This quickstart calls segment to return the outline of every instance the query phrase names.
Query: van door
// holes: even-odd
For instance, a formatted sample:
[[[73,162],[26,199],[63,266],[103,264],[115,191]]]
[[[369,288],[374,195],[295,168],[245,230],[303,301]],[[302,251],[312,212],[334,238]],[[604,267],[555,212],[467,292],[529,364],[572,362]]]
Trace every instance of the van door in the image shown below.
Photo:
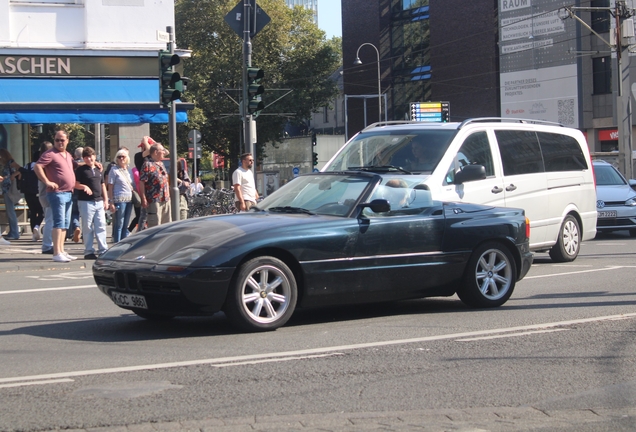
[[[519,130],[494,130],[502,162],[505,203],[506,207],[522,208],[529,219],[531,228],[530,247],[536,249],[547,243],[553,245],[554,239],[546,240],[546,232],[550,223],[550,217],[547,190],[547,182],[544,163],[536,132]]]
[[[486,131],[478,131],[469,135],[464,141],[448,167],[443,180],[442,195],[434,198],[446,201],[458,201],[498,206],[505,206],[505,199],[503,182],[498,158],[493,158],[491,144]],[[457,185],[453,184],[456,173],[464,167],[473,164],[484,165],[486,172],[486,179],[470,181]]]

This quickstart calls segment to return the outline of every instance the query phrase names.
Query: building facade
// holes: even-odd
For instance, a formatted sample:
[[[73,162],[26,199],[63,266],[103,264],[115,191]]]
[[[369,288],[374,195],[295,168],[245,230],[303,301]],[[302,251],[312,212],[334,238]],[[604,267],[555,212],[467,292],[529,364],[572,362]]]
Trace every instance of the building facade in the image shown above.
[[[285,0],[287,5],[290,7],[301,6],[312,11],[313,13],[315,23],[318,24],[318,0]]]
[[[593,153],[618,151],[617,111],[618,77],[615,45],[611,37],[617,20],[605,9],[591,10],[575,9],[586,7],[615,8],[615,0],[570,1],[566,0],[478,0],[469,2],[458,0],[349,0],[342,3],[344,79],[344,96],[377,94],[378,80],[387,100],[387,120],[410,120],[409,103],[423,101],[449,101],[451,121],[461,121],[467,118],[498,116],[552,121],[583,130]],[[378,119],[377,98],[350,101],[346,114],[349,136]],[[631,77],[623,88],[630,93],[636,80],[636,64],[626,50],[623,54],[623,71]],[[634,45],[632,18],[625,17],[622,46]],[[564,6],[572,7],[585,25],[563,13]],[[633,9],[633,0],[625,0],[626,9]],[[362,65],[353,65],[359,55]],[[380,64],[380,77],[377,72],[377,56]],[[379,49],[377,54],[369,44]],[[596,35],[585,26],[591,26]]]
[[[147,123],[167,123],[168,117],[167,110],[159,106],[158,63],[158,51],[167,47],[163,36],[158,30],[165,31],[168,26],[174,27],[174,1],[146,2],[142,0],[0,0],[0,126],[6,138],[0,145],[9,149],[19,163],[23,164],[30,160],[31,151],[28,141],[28,127],[39,124],[68,123],[109,124],[115,125],[117,145],[126,145],[134,149],[141,136],[148,131]],[[179,122],[187,119],[182,111],[178,116]]]

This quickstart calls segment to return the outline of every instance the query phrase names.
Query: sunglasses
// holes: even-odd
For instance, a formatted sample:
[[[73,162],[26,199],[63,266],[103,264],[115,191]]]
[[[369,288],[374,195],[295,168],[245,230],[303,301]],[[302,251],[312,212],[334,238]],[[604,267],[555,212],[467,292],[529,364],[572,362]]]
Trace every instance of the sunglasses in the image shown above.
[[[118,159],[124,159],[127,157],[125,156],[121,155],[123,156],[117,156]]]

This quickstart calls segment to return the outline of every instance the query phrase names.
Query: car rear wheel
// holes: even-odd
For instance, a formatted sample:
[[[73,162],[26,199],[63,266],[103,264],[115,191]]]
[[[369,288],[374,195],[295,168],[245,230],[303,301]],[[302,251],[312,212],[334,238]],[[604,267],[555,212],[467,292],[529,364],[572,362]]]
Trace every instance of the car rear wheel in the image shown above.
[[[488,242],[478,247],[472,254],[465,272],[462,284],[457,294],[464,303],[472,307],[498,307],[505,303],[511,295],[515,287],[517,271],[515,262],[509,250],[504,246],[495,242]]]
[[[580,249],[580,229],[578,221],[572,216],[568,214],[564,220],[559,232],[559,236],[555,245],[550,250],[549,254],[554,262],[571,262],[577,257]]]
[[[263,331],[274,330],[286,323],[294,312],[297,299],[297,284],[293,273],[283,261],[273,257],[265,256],[250,260],[241,266],[230,288],[226,305],[225,312],[232,324],[246,331]]]

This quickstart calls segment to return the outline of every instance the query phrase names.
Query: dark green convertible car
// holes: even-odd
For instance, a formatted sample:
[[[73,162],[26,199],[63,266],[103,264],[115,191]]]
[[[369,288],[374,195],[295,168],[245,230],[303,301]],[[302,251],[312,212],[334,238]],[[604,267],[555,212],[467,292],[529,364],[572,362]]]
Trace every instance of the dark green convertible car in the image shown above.
[[[473,204],[437,202],[417,175],[400,176],[399,169],[376,172],[336,172],[307,174],[296,178],[260,202],[256,208],[244,213],[203,217],[176,222],[145,230],[118,243],[95,261],[92,272],[99,289],[117,305],[147,319],[165,319],[183,315],[210,315],[222,310],[235,326],[250,331],[273,330],[285,324],[297,307],[309,308],[333,305],[372,303],[457,294],[462,301],[472,307],[496,307],[505,303],[512,294],[516,282],[524,277],[533,262],[528,246],[529,223],[521,209],[496,208]]]

